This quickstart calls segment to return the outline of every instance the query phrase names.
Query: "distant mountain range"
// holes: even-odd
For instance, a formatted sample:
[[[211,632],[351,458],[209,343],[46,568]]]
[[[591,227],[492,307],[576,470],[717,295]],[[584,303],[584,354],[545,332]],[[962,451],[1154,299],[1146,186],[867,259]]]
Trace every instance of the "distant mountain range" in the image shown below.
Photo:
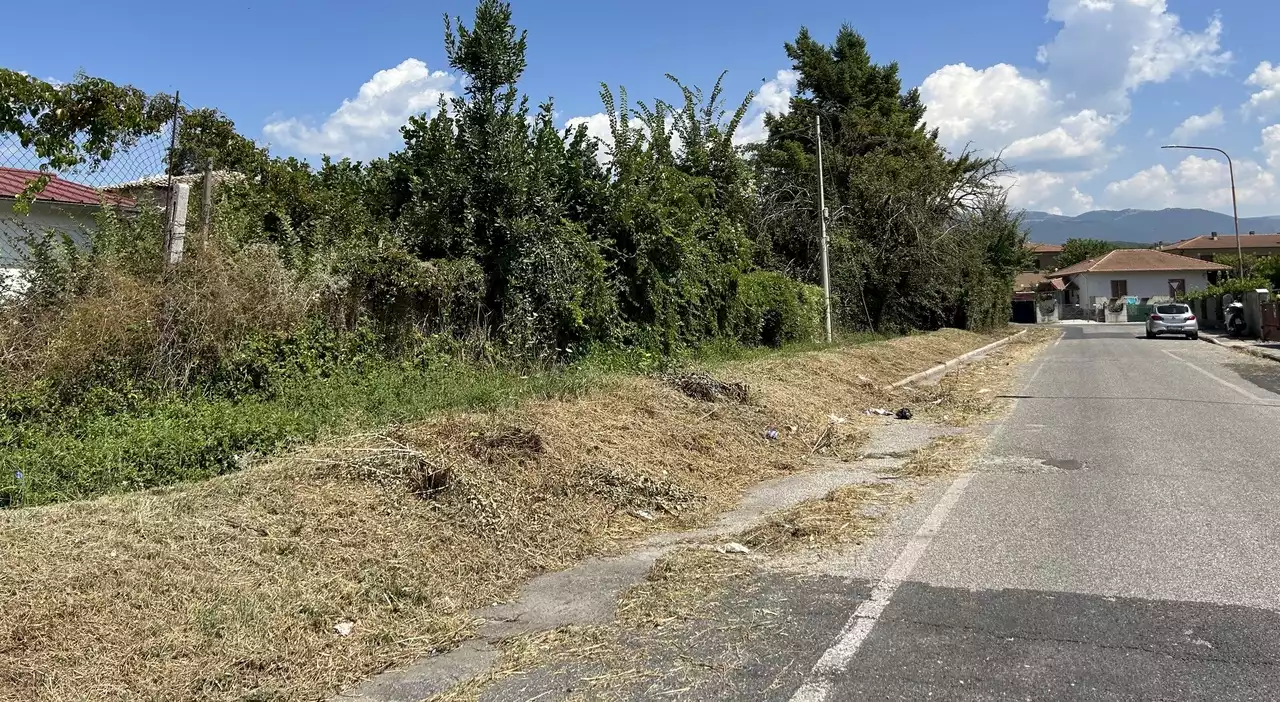
[[[1168,243],[1210,233],[1235,234],[1232,216],[1201,209],[1166,209],[1154,211],[1129,209],[1117,211],[1092,211],[1070,217],[1035,211],[1026,211],[1023,224],[1030,232],[1030,240],[1037,243],[1060,244],[1071,238],[1091,238],[1111,241],[1150,244],[1158,242]],[[1252,231],[1259,233],[1280,233],[1280,216],[1241,218],[1240,229],[1242,234]]]

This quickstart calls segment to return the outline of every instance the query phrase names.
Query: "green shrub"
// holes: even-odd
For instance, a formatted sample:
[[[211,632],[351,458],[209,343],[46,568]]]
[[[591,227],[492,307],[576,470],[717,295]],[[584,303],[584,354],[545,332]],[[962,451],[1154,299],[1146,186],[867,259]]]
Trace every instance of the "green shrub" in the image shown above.
[[[1188,292],[1183,299],[1191,300],[1204,299],[1230,294],[1238,298],[1247,292],[1257,289],[1271,289],[1271,282],[1264,278],[1249,278],[1247,279],[1231,279],[1216,285],[1211,285],[1204,289]]]
[[[754,346],[759,345],[778,347],[786,343],[819,341],[825,333],[825,298],[821,288],[801,283],[779,273],[762,271],[742,275],[738,280],[738,290],[736,306],[738,337],[743,344]]]

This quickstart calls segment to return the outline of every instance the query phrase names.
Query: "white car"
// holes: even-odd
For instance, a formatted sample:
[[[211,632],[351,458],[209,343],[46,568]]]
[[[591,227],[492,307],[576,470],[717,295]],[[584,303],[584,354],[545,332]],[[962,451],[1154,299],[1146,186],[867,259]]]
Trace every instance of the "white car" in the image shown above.
[[[1150,339],[1161,335],[1170,334],[1182,335],[1190,339],[1198,339],[1198,320],[1188,305],[1182,304],[1159,304],[1154,307],[1146,323],[1146,337]]]

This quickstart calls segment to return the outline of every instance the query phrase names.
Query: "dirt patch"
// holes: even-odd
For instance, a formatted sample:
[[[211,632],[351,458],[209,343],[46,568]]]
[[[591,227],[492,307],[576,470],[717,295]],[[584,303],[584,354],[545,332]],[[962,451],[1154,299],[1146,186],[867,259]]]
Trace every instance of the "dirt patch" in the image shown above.
[[[885,403],[883,385],[989,342],[994,337],[948,331],[817,353],[778,356],[715,368],[714,376],[750,382],[752,403],[700,401],[657,379],[618,379],[577,400],[539,402],[495,415],[454,415],[339,442],[211,481],[85,502],[0,513],[0,700],[299,700],[323,698],[381,670],[452,648],[474,633],[473,609],[505,599],[530,576],[567,567],[587,556],[618,552],[648,534],[697,526],[729,507],[754,483],[800,468],[836,415],[846,448],[864,434],[857,424],[861,409]]]

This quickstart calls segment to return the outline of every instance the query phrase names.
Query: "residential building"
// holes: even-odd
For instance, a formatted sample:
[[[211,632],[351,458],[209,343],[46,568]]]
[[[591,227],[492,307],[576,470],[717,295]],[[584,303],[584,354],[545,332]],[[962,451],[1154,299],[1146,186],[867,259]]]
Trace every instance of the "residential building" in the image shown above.
[[[54,176],[37,195],[26,214],[16,212],[14,206],[18,197],[31,181],[46,174],[37,171],[0,167],[0,274],[6,282],[15,280],[25,266],[28,254],[27,241],[32,237],[51,232],[66,235],[79,245],[87,243],[89,233],[96,229],[95,214],[103,203],[132,207],[135,202],[126,198],[104,193],[94,188]]]
[[[1173,297],[1208,287],[1210,272],[1229,270],[1228,266],[1166,252],[1148,249],[1120,249],[1048,274],[1047,278],[1064,280],[1067,304],[1088,305],[1100,299],[1135,299],[1140,302],[1159,297]]]
[[[1207,235],[1197,236],[1162,248],[1161,250],[1210,262],[1218,255],[1235,255],[1237,251],[1237,243],[1235,234],[1220,235],[1217,231]],[[1240,236],[1239,248],[1246,254],[1261,256],[1280,255],[1280,233],[1266,234],[1258,234],[1254,232],[1249,232]]]
[[[1052,244],[1028,243],[1027,247],[1031,252],[1035,259],[1035,270],[1042,271],[1051,271],[1057,268],[1057,261],[1063,250],[1062,245]]]

